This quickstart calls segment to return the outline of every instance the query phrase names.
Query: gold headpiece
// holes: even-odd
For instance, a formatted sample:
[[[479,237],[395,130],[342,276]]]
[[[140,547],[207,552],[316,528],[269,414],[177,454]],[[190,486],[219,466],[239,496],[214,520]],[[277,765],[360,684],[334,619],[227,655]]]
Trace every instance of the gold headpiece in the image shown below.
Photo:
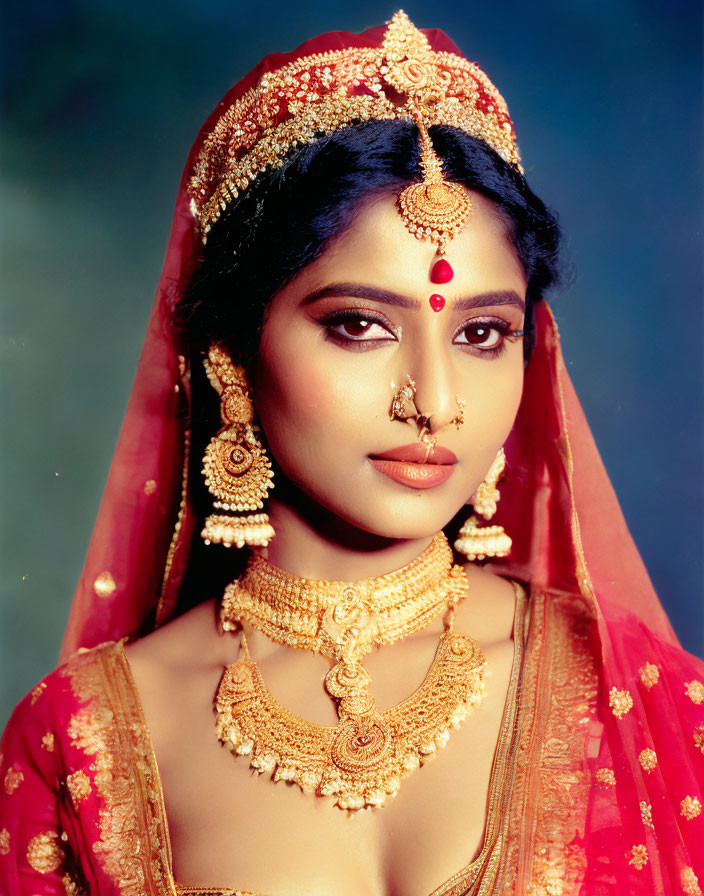
[[[388,23],[381,46],[352,46],[298,58],[273,71],[265,72],[254,86],[225,110],[202,145],[189,185],[191,208],[205,242],[208,232],[227,205],[266,169],[280,167],[292,149],[306,145],[341,128],[369,120],[416,119],[420,129],[424,182],[407,189],[401,208],[405,223],[421,239],[433,239],[442,255],[447,240],[463,226],[471,210],[464,187],[443,181],[441,163],[432,148],[427,129],[435,124],[453,127],[486,141],[505,161],[522,171],[514,130],[504,100],[482,69],[454,53],[433,50],[424,34],[416,28],[403,11],[398,11]]]

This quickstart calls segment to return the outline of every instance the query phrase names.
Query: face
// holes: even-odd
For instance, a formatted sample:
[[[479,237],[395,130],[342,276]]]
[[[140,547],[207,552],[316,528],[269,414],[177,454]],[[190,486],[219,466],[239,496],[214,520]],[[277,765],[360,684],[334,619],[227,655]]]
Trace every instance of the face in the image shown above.
[[[520,261],[492,202],[473,192],[474,209],[465,230],[450,241],[446,257],[455,272],[451,282],[439,285],[430,282],[430,271],[436,256],[433,244],[419,241],[406,230],[392,197],[379,198],[358,213],[351,228],[274,296],[268,307],[254,377],[255,406],[272,455],[294,488],[285,494],[301,493],[321,508],[360,530],[393,539],[424,538],[444,527],[472,495],[510,431],[521,399],[524,370],[522,340],[509,334],[523,328],[526,281]],[[420,441],[418,420],[389,419],[393,395],[411,376],[415,384],[415,409],[427,419],[425,441]],[[458,428],[452,421],[459,413],[458,396],[465,420]],[[421,462],[433,441],[436,447],[425,464]],[[438,293],[446,300],[440,311],[439,306]]]

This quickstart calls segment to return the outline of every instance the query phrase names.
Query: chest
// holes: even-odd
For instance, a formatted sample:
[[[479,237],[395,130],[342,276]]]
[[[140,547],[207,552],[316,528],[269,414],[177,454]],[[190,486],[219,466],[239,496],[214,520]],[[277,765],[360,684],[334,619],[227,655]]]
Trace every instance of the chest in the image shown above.
[[[484,651],[491,670],[485,699],[433,759],[404,778],[399,794],[383,808],[349,813],[333,806],[331,801],[303,794],[297,786],[277,781],[250,768],[246,757],[236,757],[217,741],[211,703],[220,675],[215,671],[191,678],[171,704],[169,716],[156,720],[153,731],[171,837],[174,879],[180,884],[214,887],[236,886],[250,892],[270,896],[346,894],[358,896],[428,896],[475,858],[482,848],[490,791],[502,788],[499,774],[492,780],[493,757],[503,744],[504,707],[511,677],[514,644],[509,641]],[[292,712],[321,724],[335,724],[338,716],[319,685],[329,665],[323,658],[288,651],[285,660],[263,658],[259,666],[272,693]],[[432,654],[432,639],[394,647],[395,654],[372,656],[364,664],[372,678],[371,690],[380,709],[400,703],[421,683]]]

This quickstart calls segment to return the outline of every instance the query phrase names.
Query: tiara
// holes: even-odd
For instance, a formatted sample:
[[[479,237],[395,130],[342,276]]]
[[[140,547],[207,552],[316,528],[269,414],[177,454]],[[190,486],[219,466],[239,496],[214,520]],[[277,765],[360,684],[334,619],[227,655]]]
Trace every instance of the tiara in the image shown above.
[[[485,141],[505,161],[523,173],[513,125],[504,99],[480,67],[453,53],[433,50],[424,35],[401,9],[388,21],[381,47],[348,47],[298,58],[276,70],[264,73],[256,84],[224,111],[202,145],[188,185],[191,209],[204,243],[211,228],[229,204],[265,170],[281,167],[292,150],[310,144],[339,129],[370,120],[421,120],[426,128],[436,125],[450,126]]]

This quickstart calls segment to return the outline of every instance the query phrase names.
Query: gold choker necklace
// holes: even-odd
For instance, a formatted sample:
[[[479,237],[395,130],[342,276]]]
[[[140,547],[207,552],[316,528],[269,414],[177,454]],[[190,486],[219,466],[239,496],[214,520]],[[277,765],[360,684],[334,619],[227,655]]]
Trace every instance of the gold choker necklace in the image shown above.
[[[468,593],[465,569],[453,563],[452,551],[442,532],[416,560],[393,573],[352,583],[319,581],[293,576],[252,554],[246,572],[226,589],[220,615],[222,630],[237,631],[246,622],[279,644],[312,650],[336,661],[325,677],[325,689],[337,701],[338,725],[322,726],[294,716],[270,694],[252,657],[242,630],[243,658],[226,668],[215,698],[218,738],[238,755],[250,756],[250,766],[279,780],[294,781],[303,791],[333,797],[337,807],[351,809],[383,805],[388,797],[397,794],[402,779],[447,743],[450,728],[456,728],[485,697],[484,678],[488,665],[475,641],[454,631],[455,607]],[[380,713],[368,689],[371,681],[360,661],[373,647],[390,644],[425,628],[443,613],[445,628],[426,678],[417,690],[399,705]]]

